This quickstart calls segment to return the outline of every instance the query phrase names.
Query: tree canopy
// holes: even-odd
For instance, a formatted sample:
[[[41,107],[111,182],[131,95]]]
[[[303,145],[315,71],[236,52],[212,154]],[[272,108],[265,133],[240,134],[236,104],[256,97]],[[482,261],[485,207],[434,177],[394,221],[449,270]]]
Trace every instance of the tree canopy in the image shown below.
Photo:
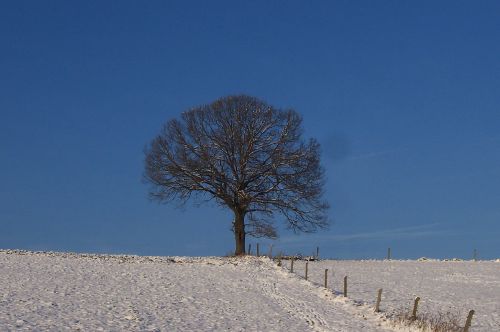
[[[287,227],[297,232],[311,232],[326,226],[328,204],[323,198],[324,172],[320,164],[320,145],[315,139],[303,140],[302,117],[292,109],[283,110],[275,108],[254,97],[240,95],[221,98],[210,104],[197,107],[183,113],[179,119],[169,120],[163,127],[159,135],[153,139],[145,152],[145,179],[151,184],[150,198],[162,202],[177,200],[184,202],[192,198],[199,200],[214,200],[218,204],[232,210],[235,216],[232,224],[236,245],[235,255],[245,254],[245,235],[276,237],[275,217],[279,214],[286,223]]]

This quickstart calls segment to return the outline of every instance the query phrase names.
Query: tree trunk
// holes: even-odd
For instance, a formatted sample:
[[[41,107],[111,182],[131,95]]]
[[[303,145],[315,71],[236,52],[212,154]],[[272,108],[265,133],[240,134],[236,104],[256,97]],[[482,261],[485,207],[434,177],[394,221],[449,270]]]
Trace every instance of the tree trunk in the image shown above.
[[[244,255],[245,253],[245,227],[244,222],[245,214],[243,211],[237,210],[233,213],[235,214],[234,227],[235,242],[236,244],[235,255]]]

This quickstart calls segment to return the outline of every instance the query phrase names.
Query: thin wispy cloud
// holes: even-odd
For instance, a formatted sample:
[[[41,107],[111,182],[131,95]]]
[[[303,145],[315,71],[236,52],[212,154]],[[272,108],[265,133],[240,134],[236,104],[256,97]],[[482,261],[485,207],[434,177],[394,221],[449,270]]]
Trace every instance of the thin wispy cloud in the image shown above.
[[[372,240],[395,239],[406,239],[424,237],[444,235],[453,235],[454,231],[439,229],[436,228],[442,224],[438,223],[433,223],[431,224],[398,228],[394,228],[377,231],[348,234],[332,234],[328,235],[322,234],[312,235],[315,241],[334,241],[339,242],[357,240]],[[289,243],[309,242],[311,240],[311,236],[306,238],[290,237],[281,238],[280,242],[284,244]]]
[[[349,159],[354,160],[362,160],[376,158],[383,157],[389,155],[394,154],[398,152],[405,151],[402,149],[390,149],[388,150],[376,151],[363,154],[355,155],[349,158]]]

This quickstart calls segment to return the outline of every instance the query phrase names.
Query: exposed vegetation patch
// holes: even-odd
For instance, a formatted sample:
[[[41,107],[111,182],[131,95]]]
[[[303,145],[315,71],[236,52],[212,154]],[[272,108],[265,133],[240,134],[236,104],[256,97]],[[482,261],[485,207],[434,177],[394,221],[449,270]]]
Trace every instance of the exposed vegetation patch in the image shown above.
[[[461,320],[462,316],[460,312],[453,312],[421,313],[416,315],[418,316],[413,317],[409,308],[405,308],[395,312],[390,318],[394,323],[394,325],[401,325],[410,327],[414,327],[423,331],[436,332],[459,332],[463,331],[462,321]]]

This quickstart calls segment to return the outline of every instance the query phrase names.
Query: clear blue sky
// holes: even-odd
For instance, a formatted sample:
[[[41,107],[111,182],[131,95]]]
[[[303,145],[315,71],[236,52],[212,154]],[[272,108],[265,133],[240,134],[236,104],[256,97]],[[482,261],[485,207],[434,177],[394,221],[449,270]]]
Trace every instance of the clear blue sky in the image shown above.
[[[243,93],[253,95],[279,107],[293,107],[303,115],[306,135],[316,137],[322,144],[332,225],[328,231],[300,237],[283,230],[274,247],[289,252],[311,253],[318,244],[324,256],[346,258],[383,257],[389,245],[397,257],[471,257],[475,247],[482,258],[500,258],[500,1],[327,1],[323,2],[263,1],[1,1],[0,14],[0,248],[170,255],[223,255],[235,249],[230,227],[231,214],[212,205],[188,206],[181,210],[172,205],[160,205],[147,201],[147,186],[141,182],[143,167],[143,148],[159,131],[162,123],[187,109],[226,95]]]

